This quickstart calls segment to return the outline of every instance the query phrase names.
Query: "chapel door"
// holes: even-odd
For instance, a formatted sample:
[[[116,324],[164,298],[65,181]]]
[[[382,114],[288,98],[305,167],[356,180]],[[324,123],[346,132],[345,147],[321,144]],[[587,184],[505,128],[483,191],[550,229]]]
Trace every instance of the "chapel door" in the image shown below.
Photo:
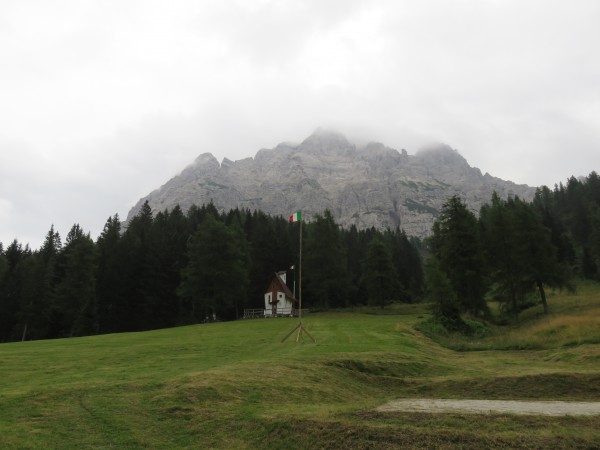
[[[272,310],[272,315],[276,315],[277,313],[277,305],[279,301],[277,294],[278,293],[272,293],[274,294],[271,302]]]

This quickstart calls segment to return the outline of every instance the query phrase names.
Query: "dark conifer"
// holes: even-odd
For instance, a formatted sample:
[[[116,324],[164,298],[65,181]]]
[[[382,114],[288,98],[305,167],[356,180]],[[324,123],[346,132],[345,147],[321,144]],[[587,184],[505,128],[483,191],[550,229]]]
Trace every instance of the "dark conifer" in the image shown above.
[[[0,242],[0,290],[2,287],[2,283],[4,279],[5,274],[8,268],[8,263],[4,254],[4,250],[2,242]]]
[[[461,310],[478,314],[487,313],[487,305],[484,298],[486,290],[483,265],[483,257],[477,221],[474,215],[457,196],[451,198],[444,204],[440,216],[434,223],[431,241],[431,251],[439,262],[439,266],[450,281]]]
[[[96,263],[95,246],[89,234],[85,234],[79,225],[75,224],[67,235],[65,246],[61,254],[62,272],[62,277],[56,289],[56,306],[62,336],[78,336],[96,333],[98,329],[98,321],[95,285]]]
[[[378,306],[382,308],[396,299],[402,294],[397,277],[397,273],[393,264],[391,254],[383,238],[377,236],[369,244],[366,258],[363,263],[363,274],[362,281],[368,296],[369,303]]]
[[[19,326],[22,331],[21,340],[51,337],[50,324],[52,320],[53,308],[55,301],[55,290],[59,280],[57,264],[61,249],[61,242],[59,234],[52,225],[39,251],[34,254],[29,259],[26,266],[25,282],[21,292],[19,320]]]
[[[125,300],[124,295],[125,284],[123,266],[121,243],[121,223],[119,217],[117,215],[108,218],[103,230],[97,241],[97,255],[96,290],[98,309],[99,332],[114,332],[124,328],[120,323]]]
[[[442,269],[439,262],[435,256],[430,256],[425,267],[426,287],[426,298],[432,303],[434,317],[438,321],[449,331],[465,331],[466,325],[460,316],[459,303],[456,294],[451,282]]]
[[[21,294],[26,281],[24,270],[25,261],[31,257],[31,253],[27,247],[23,248],[21,244],[15,239],[6,249],[4,253],[6,264],[5,274],[1,281],[0,298],[0,341],[20,339],[20,331],[17,326],[21,304]]]
[[[235,308],[246,294],[248,274],[244,253],[240,246],[240,236],[234,231],[218,220],[212,214],[208,214],[188,243],[188,265],[182,270],[182,281],[178,290],[190,321],[195,322],[210,320],[214,317],[221,319],[230,319],[235,318]]]
[[[329,307],[335,307],[346,306],[348,301],[348,287],[349,281],[347,265],[347,257],[340,231],[330,211],[326,210],[323,215],[317,215],[307,228],[304,264],[303,268],[306,282],[305,289],[307,304]]]

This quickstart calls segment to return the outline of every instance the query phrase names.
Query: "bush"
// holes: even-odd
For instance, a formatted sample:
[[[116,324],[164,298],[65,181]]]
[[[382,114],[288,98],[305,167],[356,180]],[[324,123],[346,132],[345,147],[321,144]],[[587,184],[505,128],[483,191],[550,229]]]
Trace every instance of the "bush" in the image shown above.
[[[429,336],[448,336],[457,333],[466,336],[479,338],[487,336],[490,332],[489,328],[485,323],[471,319],[463,319],[459,317],[459,320],[452,320],[442,316],[433,316],[417,324],[416,329]]]

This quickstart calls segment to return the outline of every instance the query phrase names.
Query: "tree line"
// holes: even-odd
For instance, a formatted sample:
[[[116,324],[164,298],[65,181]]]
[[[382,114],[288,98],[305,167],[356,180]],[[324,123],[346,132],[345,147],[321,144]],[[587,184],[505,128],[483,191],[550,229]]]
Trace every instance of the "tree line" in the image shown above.
[[[584,179],[570,178],[565,185],[539,188],[532,203],[515,198],[502,199],[495,195],[476,215],[456,196],[448,200],[433,225],[432,236],[422,243],[399,230],[339,228],[328,210],[307,223],[288,223],[283,217],[272,217],[261,212],[235,209],[221,214],[212,204],[190,208],[185,214],[179,207],[154,214],[147,203],[125,226],[116,215],[109,218],[96,242],[76,223],[63,241],[52,226],[40,248],[34,251],[15,240],[5,248],[0,242],[0,341],[49,338],[152,329],[214,320],[230,320],[240,317],[244,308],[263,308],[263,292],[274,272],[298,264],[298,227],[304,226],[303,300],[306,307],[327,308],[368,304],[384,306],[392,301],[415,302],[426,296],[449,327],[465,327],[460,314],[488,315],[487,299],[498,299],[505,313],[517,317],[520,311],[540,301],[547,312],[546,288],[571,288],[573,276],[600,280],[600,177],[594,172]],[[420,255],[427,255],[424,272]]]
[[[125,226],[116,215],[108,219],[100,235],[95,241],[76,223],[63,240],[52,226],[40,248],[35,251],[15,240],[5,248],[0,242],[0,340],[5,341],[65,337],[114,332],[143,330],[203,322],[209,320],[230,320],[240,317],[244,308],[264,308],[264,291],[273,273],[298,263],[298,226],[304,226],[303,263],[303,306],[323,308],[352,306],[367,303],[382,306],[392,301],[414,302],[422,296],[424,279],[418,240],[410,239],[401,230],[341,229],[327,210],[307,223],[290,223],[282,217],[272,217],[261,212],[235,209],[221,214],[213,205],[193,206],[185,213],[178,207],[154,214],[147,202]]]
[[[491,297],[500,301],[504,311],[516,318],[521,310],[539,302],[548,313],[546,287],[573,289],[572,277],[579,277],[600,280],[600,177],[594,172],[582,180],[570,178],[565,186],[561,183],[551,190],[545,186],[537,190],[533,201],[529,203],[514,196],[504,200],[494,193],[490,203],[483,206],[477,216],[457,197],[449,198],[433,226],[432,235],[426,244],[431,253],[425,268],[428,295],[434,304],[436,315],[444,320],[447,327],[457,329],[465,328],[461,313],[485,316],[489,314],[486,299]]]

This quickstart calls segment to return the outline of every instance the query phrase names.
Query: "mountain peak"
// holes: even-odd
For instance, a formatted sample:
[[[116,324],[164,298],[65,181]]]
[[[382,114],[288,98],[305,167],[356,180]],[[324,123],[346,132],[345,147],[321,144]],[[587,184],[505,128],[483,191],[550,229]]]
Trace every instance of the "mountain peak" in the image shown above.
[[[349,145],[349,142],[345,136],[337,131],[331,129],[319,127],[309,136],[303,141],[301,145],[308,143],[314,142],[329,143],[343,143]]]
[[[335,153],[341,151],[346,151],[354,149],[354,147],[347,139],[344,135],[334,130],[322,128],[318,128],[299,145],[299,150],[310,153],[329,152]]]
[[[209,152],[206,152],[201,154],[195,159],[194,164],[194,165],[199,166],[209,165],[214,166],[216,162],[217,167],[218,165],[219,167],[219,162],[213,154]]]
[[[455,149],[448,145],[443,143],[433,143],[435,144],[430,144],[419,149],[415,155],[417,158],[427,162],[435,162],[445,164],[455,164],[468,165],[468,163],[464,157]]]
[[[154,210],[172,209],[178,203],[185,212],[192,204],[201,205],[212,201],[219,210],[226,211],[237,207],[263,211],[275,215],[287,215],[291,211],[301,209],[308,220],[327,209],[332,211],[338,223],[344,226],[355,225],[359,228],[402,228],[408,235],[422,237],[429,235],[433,221],[449,196],[458,195],[465,198],[470,209],[477,210],[490,199],[495,190],[503,198],[513,194],[525,199],[533,198],[535,189],[483,175],[450,146],[443,144],[430,145],[422,149],[414,156],[395,150],[377,142],[356,146],[340,133],[330,129],[318,128],[299,145],[281,144],[272,149],[261,149],[255,157],[234,163],[225,158],[221,165],[211,153],[203,153],[179,175],[168,181],[164,186],[141,199],[128,215],[129,219],[138,212],[146,199]]]

